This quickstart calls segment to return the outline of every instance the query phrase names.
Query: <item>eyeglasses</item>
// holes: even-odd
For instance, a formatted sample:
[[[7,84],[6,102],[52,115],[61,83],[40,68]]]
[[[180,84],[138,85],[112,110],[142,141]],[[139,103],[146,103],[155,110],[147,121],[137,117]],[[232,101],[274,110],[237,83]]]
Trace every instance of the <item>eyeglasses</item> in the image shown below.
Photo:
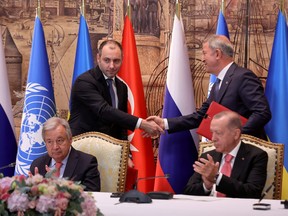
[[[65,144],[66,139],[64,138],[59,138],[55,140],[47,140],[45,141],[46,145],[51,146],[53,146],[54,143],[56,143],[56,145],[60,146],[64,144]]]

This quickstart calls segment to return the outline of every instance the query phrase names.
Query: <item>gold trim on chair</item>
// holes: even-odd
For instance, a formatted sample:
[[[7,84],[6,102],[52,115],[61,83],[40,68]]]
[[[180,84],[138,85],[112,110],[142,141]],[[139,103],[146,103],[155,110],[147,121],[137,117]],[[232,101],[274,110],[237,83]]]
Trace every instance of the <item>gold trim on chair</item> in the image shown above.
[[[241,138],[243,142],[247,143],[248,144],[254,145],[262,149],[267,152],[268,156],[267,174],[267,178],[264,189],[265,190],[273,183],[273,190],[270,190],[265,197],[265,198],[270,199],[281,199],[282,181],[283,164],[284,156],[284,145],[279,143],[274,143],[263,140],[250,135],[242,134]],[[199,156],[204,152],[209,151],[214,149],[214,146],[212,141],[208,142],[201,142],[199,145]]]
[[[115,138],[99,132],[87,132],[73,137],[72,146],[76,149],[93,155],[97,157],[98,163],[98,168],[100,173],[101,183],[101,192],[124,192],[125,188],[127,169],[129,150],[130,144],[128,140],[119,140]]]

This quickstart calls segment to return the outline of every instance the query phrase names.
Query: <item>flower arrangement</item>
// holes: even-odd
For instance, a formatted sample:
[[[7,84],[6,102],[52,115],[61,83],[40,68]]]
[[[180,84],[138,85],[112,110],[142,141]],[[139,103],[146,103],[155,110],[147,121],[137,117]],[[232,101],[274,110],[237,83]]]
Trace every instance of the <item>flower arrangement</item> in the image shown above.
[[[24,215],[34,216],[38,215],[51,216],[73,215],[86,216],[103,215],[96,206],[95,201],[92,195],[84,191],[83,187],[78,183],[62,178],[45,178],[38,174],[30,177],[21,176],[7,177],[2,177],[0,180],[0,215],[6,216],[11,215],[23,216]]]

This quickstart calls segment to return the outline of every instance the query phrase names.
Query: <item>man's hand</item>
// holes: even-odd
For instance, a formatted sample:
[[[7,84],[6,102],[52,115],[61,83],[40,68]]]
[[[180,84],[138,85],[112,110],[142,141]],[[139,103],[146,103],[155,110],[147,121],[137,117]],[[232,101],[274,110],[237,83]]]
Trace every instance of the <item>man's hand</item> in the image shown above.
[[[142,134],[144,135],[142,136],[146,137],[151,136],[151,137],[155,136],[159,136],[161,134],[159,133],[164,133],[164,130],[157,124],[153,121],[148,121],[143,119],[140,125],[140,129],[144,130],[146,132]]]
[[[34,170],[34,175],[39,174],[39,172],[38,167],[35,167]],[[29,170],[28,175],[30,178],[34,176],[33,175],[31,171],[30,172]]]
[[[207,189],[211,189],[213,185],[215,182],[215,177],[218,171],[219,167],[219,162],[217,162],[215,163],[212,157],[208,153],[207,155],[207,159],[201,158],[193,164],[194,171],[200,174],[201,174],[203,181],[204,184]]]
[[[153,121],[161,127],[163,131],[165,130],[164,119],[158,116],[150,116],[145,120],[149,121]]]

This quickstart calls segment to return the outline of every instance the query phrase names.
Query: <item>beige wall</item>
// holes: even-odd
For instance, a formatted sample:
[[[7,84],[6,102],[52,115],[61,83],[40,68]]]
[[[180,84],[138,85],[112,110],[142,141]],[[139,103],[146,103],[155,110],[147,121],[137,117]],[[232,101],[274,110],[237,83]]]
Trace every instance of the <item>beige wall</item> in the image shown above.
[[[139,3],[138,8],[144,7],[149,8],[148,12],[139,10],[133,13],[142,15],[133,17],[134,26],[143,23],[141,27],[137,27],[135,34],[141,71],[145,90],[147,90],[147,106],[149,115],[161,112],[163,93],[163,86],[165,82],[165,72],[159,77],[159,73],[165,69],[169,60],[165,60],[168,55],[175,8],[174,1],[162,0],[134,0],[131,4]],[[67,112],[73,70],[79,22],[79,7],[80,1],[75,1],[72,5],[71,1],[55,1],[46,0],[42,2],[42,19],[46,40],[53,41],[47,47],[53,79],[57,108],[61,114]],[[206,95],[209,76],[201,68],[201,43],[209,35],[215,33],[221,0],[202,0],[186,1],[182,0],[182,14],[189,54],[197,107],[200,107]],[[11,94],[14,89],[20,91],[26,82],[31,46],[31,37],[33,30],[35,15],[35,3],[31,1],[12,1],[0,2],[0,25],[8,29],[11,35],[12,42],[4,42],[6,49],[17,49],[23,58],[21,63],[9,67]],[[263,78],[264,84],[267,72],[278,11],[279,1],[257,0],[251,0],[250,10],[248,52],[248,65],[258,76]],[[122,37],[124,11],[123,6],[127,2],[122,0],[113,1],[95,0],[86,2],[86,19],[88,23],[93,49],[94,56],[98,40],[108,35],[120,41]],[[245,18],[246,0],[227,0],[226,19],[229,27],[230,37],[236,48],[235,61],[242,66],[245,60],[245,38],[246,23]],[[12,94],[16,126],[19,127],[21,119],[21,100]],[[157,76],[158,82],[154,82]]]

